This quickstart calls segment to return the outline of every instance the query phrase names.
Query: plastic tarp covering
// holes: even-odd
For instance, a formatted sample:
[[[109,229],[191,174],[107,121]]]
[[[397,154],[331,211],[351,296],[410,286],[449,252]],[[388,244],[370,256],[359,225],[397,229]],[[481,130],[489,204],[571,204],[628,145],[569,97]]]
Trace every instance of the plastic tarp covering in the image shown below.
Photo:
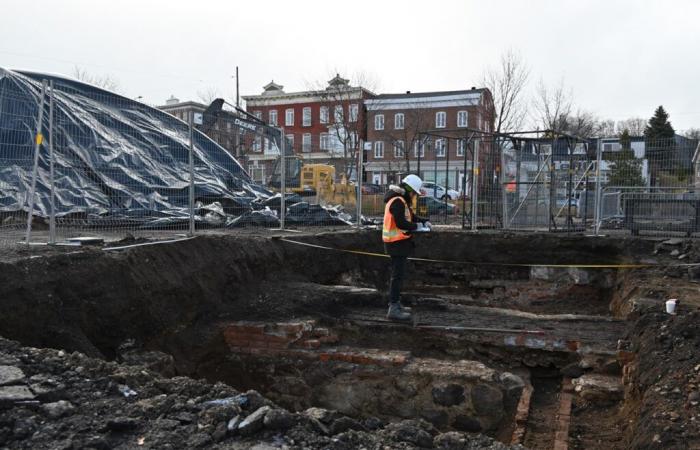
[[[55,171],[55,203],[57,217],[69,218],[74,215],[93,220],[97,226],[102,222],[140,224],[149,228],[187,220],[189,212],[189,153],[190,141],[188,124],[162,111],[91,85],[53,75],[0,69],[0,214],[29,210],[27,200],[32,178],[35,134],[41,99],[42,80],[52,80],[54,84],[54,109],[53,132]],[[251,182],[250,177],[232,155],[205,135],[195,130],[193,134],[195,199],[204,204],[218,204],[207,209],[199,208],[198,222],[221,213],[232,217],[251,211],[251,201],[270,198],[271,192]],[[49,103],[47,98],[43,118],[44,141],[40,147],[34,211],[37,216],[47,217],[50,210],[49,143]]]

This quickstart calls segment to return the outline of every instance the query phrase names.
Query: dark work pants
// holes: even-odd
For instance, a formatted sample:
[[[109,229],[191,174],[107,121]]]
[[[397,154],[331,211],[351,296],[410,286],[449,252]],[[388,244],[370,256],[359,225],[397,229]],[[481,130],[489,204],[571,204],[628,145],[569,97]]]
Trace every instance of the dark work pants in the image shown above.
[[[390,303],[399,303],[400,299],[400,295],[405,273],[407,257],[403,256],[391,256],[391,276],[389,290],[389,299]]]

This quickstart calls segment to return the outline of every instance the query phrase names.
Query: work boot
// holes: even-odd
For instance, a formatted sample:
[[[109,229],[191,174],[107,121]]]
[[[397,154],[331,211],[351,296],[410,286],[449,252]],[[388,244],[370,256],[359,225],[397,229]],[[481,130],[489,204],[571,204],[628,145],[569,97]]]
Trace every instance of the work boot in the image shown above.
[[[411,312],[407,311],[401,307],[400,303],[391,303],[388,310],[387,317],[388,320],[399,321],[411,321],[412,317]]]

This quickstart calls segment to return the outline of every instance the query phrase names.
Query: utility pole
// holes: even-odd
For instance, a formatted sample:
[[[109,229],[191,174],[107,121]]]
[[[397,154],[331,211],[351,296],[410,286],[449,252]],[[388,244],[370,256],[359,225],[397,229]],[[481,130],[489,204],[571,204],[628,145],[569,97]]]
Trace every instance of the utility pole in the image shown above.
[[[240,108],[239,86],[239,70],[237,65],[236,67],[236,71],[235,75],[236,81],[236,107],[239,108]]]

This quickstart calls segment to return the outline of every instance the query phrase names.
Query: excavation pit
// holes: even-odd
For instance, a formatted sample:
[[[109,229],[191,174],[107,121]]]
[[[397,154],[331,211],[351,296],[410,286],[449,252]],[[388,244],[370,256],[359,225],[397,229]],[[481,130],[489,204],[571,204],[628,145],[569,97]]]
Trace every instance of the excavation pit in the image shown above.
[[[403,299],[414,311],[415,323],[403,324],[384,320],[388,260],[382,257],[341,251],[382,252],[377,232],[348,232],[311,235],[210,235],[183,242],[108,252],[98,249],[63,252],[49,249],[31,258],[14,258],[2,264],[0,294],[4,313],[0,321],[0,334],[28,346],[56,348],[148,368],[166,376],[181,375],[225,383],[241,391],[254,389],[283,408],[316,417],[330,437],[352,429],[366,430],[407,419],[420,419],[435,432],[482,432],[507,444],[520,443],[530,448],[592,448],[601,436],[610,448],[627,448],[633,444],[667,445],[680,438],[659,425],[644,401],[654,395],[656,386],[638,367],[650,364],[640,356],[639,349],[648,344],[638,322],[655,325],[673,319],[659,313],[667,296],[682,297],[681,314],[694,309],[693,273],[664,267],[642,270],[590,267],[654,260],[658,264],[668,264],[670,255],[658,241],[534,235],[475,235],[458,232],[442,232],[418,238],[416,256],[444,261],[411,261]],[[694,383],[687,380],[677,387],[686,396]],[[694,252],[692,243],[681,243],[689,253]]]

